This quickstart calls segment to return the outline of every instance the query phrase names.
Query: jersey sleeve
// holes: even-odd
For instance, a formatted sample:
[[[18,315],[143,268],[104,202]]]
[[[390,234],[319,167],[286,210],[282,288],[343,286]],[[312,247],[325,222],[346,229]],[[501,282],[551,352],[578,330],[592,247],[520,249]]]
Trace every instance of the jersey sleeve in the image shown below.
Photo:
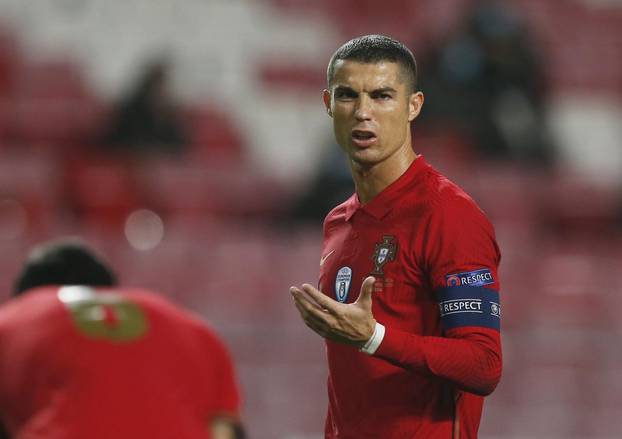
[[[451,330],[471,326],[500,330],[501,309],[499,299],[499,287],[498,268],[500,260],[500,254],[492,226],[481,210],[469,199],[457,196],[440,206],[437,217],[431,219],[428,232],[429,240],[425,249],[425,266],[438,303],[441,321],[444,332],[448,334]]]
[[[432,374],[452,382],[459,388],[477,394],[486,395],[492,392],[498,383],[501,373],[500,310],[498,269],[500,255],[492,226],[480,209],[469,198],[456,195],[435,209],[436,216],[432,216],[425,231],[426,235],[423,251],[423,265],[428,275],[428,281],[433,290],[438,306],[443,336],[439,337],[412,334],[387,326],[384,339],[375,354],[401,366]]]

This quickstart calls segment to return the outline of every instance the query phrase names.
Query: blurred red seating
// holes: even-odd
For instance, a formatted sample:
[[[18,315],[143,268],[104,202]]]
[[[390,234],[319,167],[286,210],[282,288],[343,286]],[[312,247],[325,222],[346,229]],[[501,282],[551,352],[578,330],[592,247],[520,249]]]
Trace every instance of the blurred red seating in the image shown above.
[[[622,42],[622,34],[619,30],[622,25],[622,9],[612,4],[599,6],[596,2],[565,2],[562,7],[556,2],[540,2],[528,0],[517,0],[525,17],[539,44],[539,50],[546,54],[546,66],[545,72],[554,91],[563,91],[580,89],[589,90],[592,94],[596,91],[605,91],[622,92],[622,58],[618,55]]]
[[[622,201],[618,188],[606,186],[599,186],[590,181],[570,175],[560,175],[551,178],[536,190],[532,192],[542,223],[552,232],[559,235],[572,236],[580,235],[587,236],[602,236],[603,232],[610,231],[616,226]]]
[[[188,132],[192,149],[191,156],[205,162],[213,160],[244,160],[244,140],[242,132],[236,125],[232,116],[215,105],[204,105],[187,108],[184,113],[184,118]]]
[[[90,96],[90,91],[83,78],[82,73],[78,65],[68,60],[58,59],[54,60],[23,64],[20,68],[19,73],[14,89],[14,95],[24,98],[42,100],[66,100],[70,99],[77,100],[85,98]]]
[[[170,215],[193,218],[206,216],[239,217],[249,215],[270,215],[283,207],[283,188],[267,177],[260,174],[255,170],[239,162],[226,160],[222,161],[213,160],[209,162],[199,163],[190,160],[184,161],[162,159],[150,161],[140,170],[141,185],[145,188],[146,195],[153,205]]]
[[[32,234],[45,231],[48,227],[60,200],[60,177],[57,163],[54,157],[49,155],[37,155],[20,152],[6,151],[0,158],[0,199],[3,203],[4,220],[16,227],[15,232]],[[7,222],[2,232],[6,234],[8,230]],[[20,217],[26,222],[20,226]],[[23,226],[22,232],[17,229]]]
[[[447,176],[453,181],[461,185],[468,183],[472,178],[472,173],[477,165],[473,151],[473,147],[466,136],[456,130],[446,126],[441,127],[425,126],[420,127],[416,125],[412,127],[413,131],[413,144],[417,153],[423,155],[427,162]]]
[[[537,224],[538,216],[536,199],[534,195],[539,189],[541,184],[545,184],[547,178],[536,171],[530,170],[519,164],[509,164],[497,163],[493,165],[486,163],[480,163],[471,177],[467,190],[483,209],[493,222],[509,222],[533,227]]]
[[[62,61],[51,61],[42,63],[26,64],[21,67],[10,96],[9,106],[4,110],[5,136],[6,141],[21,146],[38,147],[52,145],[57,147],[64,146],[75,146],[85,142],[91,142],[95,136],[98,128],[102,122],[105,111],[104,107],[88,88],[78,67],[73,63]]]
[[[69,207],[78,218],[95,227],[120,227],[132,211],[142,206],[143,199],[135,177],[136,173],[135,167],[141,165],[129,159],[106,156],[88,155],[90,156],[76,157],[66,162],[64,179],[66,198]]]
[[[85,143],[91,143],[103,118],[104,109],[95,102],[46,101],[28,100],[19,100],[12,103],[12,111],[6,118],[5,137],[10,144],[21,147],[45,149],[52,147],[55,153],[64,154],[70,152],[72,147],[78,147]]]
[[[7,29],[0,27],[0,98],[3,99],[9,94],[14,85],[16,78],[16,71],[22,63],[20,48],[11,32]]]
[[[273,5],[284,12],[298,14],[303,16],[310,13],[321,13],[328,19],[334,21],[344,35],[350,37],[370,33],[368,29],[373,29],[374,33],[385,33],[399,39],[406,39],[412,35],[413,25],[413,16],[421,2],[405,0],[386,0],[382,2],[375,0],[343,0],[339,1],[321,0],[316,1],[310,0],[272,0]]]
[[[298,94],[302,91],[317,93],[326,87],[326,74],[324,66],[311,65],[307,65],[280,60],[266,61],[262,64],[258,66],[258,73],[260,80],[264,86],[271,89],[275,88],[287,90],[293,93]]]

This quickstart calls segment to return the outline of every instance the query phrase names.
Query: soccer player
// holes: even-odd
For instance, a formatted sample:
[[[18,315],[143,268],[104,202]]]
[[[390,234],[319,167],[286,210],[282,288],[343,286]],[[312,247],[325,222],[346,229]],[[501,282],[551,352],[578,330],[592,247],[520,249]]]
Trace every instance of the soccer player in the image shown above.
[[[243,435],[238,416],[239,400],[232,363],[225,347],[212,330],[198,318],[176,307],[158,295],[144,290],[120,288],[108,266],[81,242],[67,240],[50,243],[34,249],[17,280],[13,298],[0,307],[0,418],[5,437],[22,438],[156,439],[185,438],[240,439]]]
[[[417,71],[414,56],[402,43],[384,36],[370,35],[349,40],[334,53],[328,65],[328,89],[322,94],[327,113],[333,119],[335,138],[348,157],[357,192],[326,216],[318,289],[308,283],[289,289],[305,324],[326,339],[329,403],[324,436],[331,439],[476,438],[483,406],[483,397],[491,393],[499,382],[501,371],[499,281],[497,272],[500,256],[492,225],[471,198],[414,152],[411,142],[411,124],[421,111],[425,96],[416,88]]]

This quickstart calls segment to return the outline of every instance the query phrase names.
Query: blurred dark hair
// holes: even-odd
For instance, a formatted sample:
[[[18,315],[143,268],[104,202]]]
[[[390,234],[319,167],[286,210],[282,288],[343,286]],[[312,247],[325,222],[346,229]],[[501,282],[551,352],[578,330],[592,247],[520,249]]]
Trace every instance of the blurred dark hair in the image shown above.
[[[64,239],[43,244],[34,248],[29,255],[25,264],[15,283],[13,295],[19,295],[25,291],[38,286],[53,285],[60,285],[113,286],[117,284],[116,277],[106,263],[101,260],[99,256],[84,243],[77,239]]]
[[[351,40],[342,45],[332,56],[328,65],[327,74],[327,81],[330,88],[334,73],[334,65],[337,60],[345,60],[354,61],[362,63],[377,63],[383,61],[387,61],[396,63],[400,65],[406,81],[410,88],[410,92],[414,92],[417,88],[417,67],[415,58],[412,52],[402,43],[392,38],[382,35],[365,35]]]

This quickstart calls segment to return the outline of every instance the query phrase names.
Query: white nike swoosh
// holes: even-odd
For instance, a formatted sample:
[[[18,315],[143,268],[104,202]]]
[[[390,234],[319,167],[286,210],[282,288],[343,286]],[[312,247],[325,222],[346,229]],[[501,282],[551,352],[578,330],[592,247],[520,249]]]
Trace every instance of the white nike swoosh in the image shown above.
[[[322,266],[328,257],[332,255],[333,254],[335,250],[332,250],[320,259],[320,266]]]

